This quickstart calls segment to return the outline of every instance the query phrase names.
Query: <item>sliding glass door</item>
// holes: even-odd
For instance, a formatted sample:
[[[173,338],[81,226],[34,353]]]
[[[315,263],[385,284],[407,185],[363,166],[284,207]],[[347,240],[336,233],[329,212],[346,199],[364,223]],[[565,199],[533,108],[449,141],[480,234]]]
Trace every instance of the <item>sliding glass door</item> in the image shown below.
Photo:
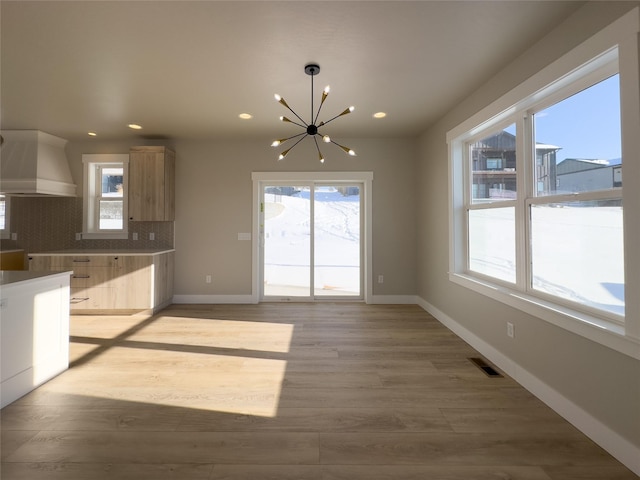
[[[361,184],[327,183],[310,182],[299,184],[274,183],[261,185],[261,207],[262,237],[261,260],[262,286],[261,299],[266,300],[307,301],[316,299],[347,298],[361,299],[363,290],[361,225],[362,221]]]

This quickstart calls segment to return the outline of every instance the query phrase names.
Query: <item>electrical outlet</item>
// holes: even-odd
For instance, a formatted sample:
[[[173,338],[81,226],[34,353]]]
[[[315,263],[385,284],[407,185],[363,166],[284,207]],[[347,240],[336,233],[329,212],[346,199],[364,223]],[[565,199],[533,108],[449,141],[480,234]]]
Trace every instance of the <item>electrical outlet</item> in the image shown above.
[[[138,234],[137,232],[133,232],[132,235],[132,240],[137,241],[138,239]]]
[[[149,240],[153,241],[154,239],[155,241],[155,233],[151,232],[150,234],[149,232]]]
[[[11,233],[11,240],[16,241],[18,237],[17,238],[17,233]]]
[[[205,283],[210,284],[212,283],[212,275],[206,275],[205,278]]]
[[[378,282],[379,284],[383,284],[384,280],[383,275],[378,275]]]
[[[82,234],[80,233],[76,233],[75,236],[75,240],[78,241],[82,239]]]
[[[515,328],[513,323],[509,322],[507,322],[507,333],[508,337],[513,338],[514,338],[515,332]]]

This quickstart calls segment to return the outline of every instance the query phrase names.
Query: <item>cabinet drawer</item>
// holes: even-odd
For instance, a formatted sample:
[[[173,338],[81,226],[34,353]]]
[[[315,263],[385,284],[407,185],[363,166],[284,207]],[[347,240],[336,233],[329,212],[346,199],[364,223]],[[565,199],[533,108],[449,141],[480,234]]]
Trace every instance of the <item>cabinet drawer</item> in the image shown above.
[[[70,283],[71,287],[83,288],[90,287],[112,287],[115,279],[117,278],[117,269],[106,267],[99,267],[78,265],[73,267],[73,272]]]
[[[96,287],[84,288],[72,287],[70,290],[70,310],[95,309],[103,309],[116,308],[116,291],[114,288],[104,287]]]
[[[58,271],[75,270],[76,267],[116,267],[118,264],[118,257],[114,256],[68,256],[33,256],[29,257],[29,269],[35,271],[45,270]]]
[[[114,267],[117,263],[118,257],[110,256],[63,256],[59,257],[53,257],[54,262],[64,267],[70,267],[72,268],[85,266],[98,267]]]

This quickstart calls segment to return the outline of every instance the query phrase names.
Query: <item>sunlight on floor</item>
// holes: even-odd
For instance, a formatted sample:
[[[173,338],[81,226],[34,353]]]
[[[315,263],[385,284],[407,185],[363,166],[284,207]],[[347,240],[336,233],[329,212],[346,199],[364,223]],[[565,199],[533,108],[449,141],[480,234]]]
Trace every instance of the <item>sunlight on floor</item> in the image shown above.
[[[53,393],[70,393],[105,399],[229,413],[271,417],[276,415],[287,364],[286,355],[290,348],[294,328],[292,324],[161,316],[153,318],[138,317],[138,324],[132,324],[131,317],[122,317],[124,325],[117,326],[116,316],[106,325],[97,324],[87,317],[74,317],[72,324],[71,350],[74,366],[67,375],[45,387]]]

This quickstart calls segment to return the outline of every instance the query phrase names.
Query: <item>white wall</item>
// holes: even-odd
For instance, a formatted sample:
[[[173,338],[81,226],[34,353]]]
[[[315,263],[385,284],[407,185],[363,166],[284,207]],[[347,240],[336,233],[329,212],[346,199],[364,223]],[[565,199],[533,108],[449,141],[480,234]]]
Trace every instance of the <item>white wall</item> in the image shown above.
[[[549,391],[573,404],[592,419],[595,426],[602,426],[612,443],[640,448],[640,362],[617,352],[454,284],[448,280],[448,160],[445,133],[535,73],[638,4],[640,2],[595,2],[586,5],[545,37],[457,106],[422,136],[420,144],[418,218],[423,220],[419,225],[417,258],[419,267],[417,285],[419,298],[443,317],[451,320],[490,351],[526,373],[527,378],[540,382]],[[516,339],[507,338],[506,321],[516,324]]]

